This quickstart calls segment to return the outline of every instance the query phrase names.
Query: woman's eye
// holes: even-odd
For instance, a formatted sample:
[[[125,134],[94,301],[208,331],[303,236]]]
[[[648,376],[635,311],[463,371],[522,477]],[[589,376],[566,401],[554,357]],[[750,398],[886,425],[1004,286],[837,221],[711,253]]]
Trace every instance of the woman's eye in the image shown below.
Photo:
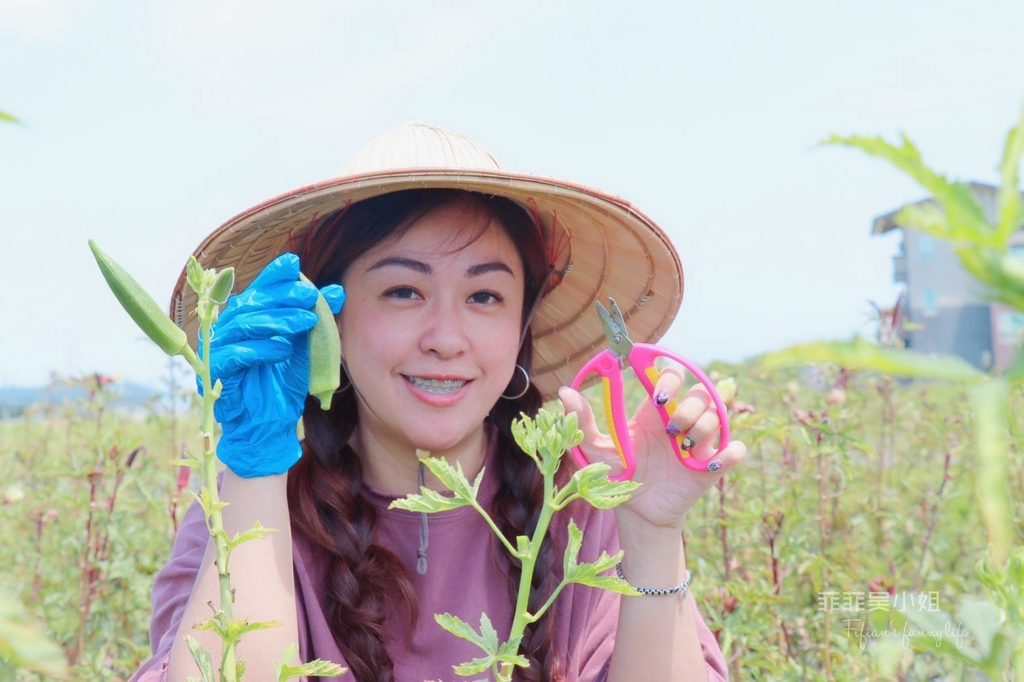
[[[489,291],[481,291],[475,293],[468,298],[471,303],[483,305],[500,302],[503,300],[501,296],[496,293]]]
[[[411,287],[406,287],[395,287],[386,291],[384,296],[388,297],[402,299],[413,299],[422,298],[416,290]]]

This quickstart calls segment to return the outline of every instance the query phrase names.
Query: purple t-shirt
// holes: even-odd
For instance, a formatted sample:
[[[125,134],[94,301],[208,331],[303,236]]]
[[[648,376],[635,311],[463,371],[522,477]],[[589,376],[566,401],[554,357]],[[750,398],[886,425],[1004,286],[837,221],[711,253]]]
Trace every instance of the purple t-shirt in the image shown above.
[[[404,636],[388,643],[397,682],[458,679],[451,667],[482,655],[479,648],[444,631],[434,620],[433,614],[448,612],[477,627],[485,611],[502,638],[507,638],[514,611],[507,589],[508,579],[493,561],[492,530],[474,509],[467,507],[428,515],[427,574],[420,576],[415,571],[422,521],[420,513],[386,509],[393,498],[371,491],[366,497],[379,509],[378,542],[397,554],[408,566],[420,599],[420,617],[409,641]],[[588,682],[605,680],[613,648],[620,596],[603,590],[571,584],[562,591],[552,608],[556,631],[555,648],[567,679]],[[153,655],[131,679],[143,682],[165,680],[167,661],[209,539],[199,504],[190,506],[177,536],[170,560],[155,577],[150,637]],[[321,606],[324,562],[302,534],[292,536],[301,660],[320,658],[346,665]],[[619,551],[614,512],[580,507],[573,518],[585,534],[579,561],[593,561],[603,552]],[[698,613],[698,631],[711,682],[727,679],[726,666],[717,642]],[[477,498],[485,508],[489,507],[501,482],[488,466]],[[556,514],[550,529],[564,542],[569,518]]]

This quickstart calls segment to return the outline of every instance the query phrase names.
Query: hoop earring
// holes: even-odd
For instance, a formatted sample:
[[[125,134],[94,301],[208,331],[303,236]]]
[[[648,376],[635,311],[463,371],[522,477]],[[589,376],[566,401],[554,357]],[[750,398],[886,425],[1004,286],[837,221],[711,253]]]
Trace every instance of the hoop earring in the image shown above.
[[[515,400],[524,396],[529,389],[531,384],[529,374],[523,367],[516,363],[516,370],[522,373],[525,379],[525,385],[519,393],[513,396],[508,396],[503,393],[500,397],[509,400]]]
[[[334,395],[341,395],[348,391],[352,386],[351,379],[343,362],[341,366],[342,373],[347,382],[344,386],[340,386],[335,390]]]

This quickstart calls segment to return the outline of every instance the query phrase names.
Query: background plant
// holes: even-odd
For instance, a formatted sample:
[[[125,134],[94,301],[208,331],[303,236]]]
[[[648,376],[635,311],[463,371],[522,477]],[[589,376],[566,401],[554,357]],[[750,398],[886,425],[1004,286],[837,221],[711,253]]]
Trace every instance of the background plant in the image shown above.
[[[994,679],[1024,678],[1024,525],[1018,512],[1022,487],[1015,486],[1014,455],[1020,452],[1021,432],[1014,408],[1024,382],[1024,347],[1004,372],[984,373],[953,356],[938,358],[906,350],[883,348],[858,340],[844,344],[812,344],[776,354],[767,359],[769,366],[808,360],[839,362],[842,366],[871,369],[898,376],[939,379],[964,385],[973,414],[972,444],[976,450],[970,462],[976,471],[974,500],[981,514],[987,541],[987,553],[975,572],[989,599],[962,601],[958,614],[976,640],[973,647],[939,646],[947,656],[982,671]],[[932,201],[904,207],[896,218],[900,225],[949,242],[965,270],[975,279],[986,297],[1024,312],[1024,259],[1009,252],[1010,239],[1024,225],[1024,208],[1019,187],[1019,172],[1024,146],[1024,110],[1007,136],[998,169],[1001,177],[995,217],[990,220],[967,185],[946,178],[925,165],[918,150],[905,135],[898,146],[876,137],[831,137],[826,143],[850,146],[890,162],[915,180],[932,195]],[[898,622],[927,626],[949,618],[949,614],[925,615],[911,611],[893,614]],[[928,644],[920,638],[914,641],[920,651]]]

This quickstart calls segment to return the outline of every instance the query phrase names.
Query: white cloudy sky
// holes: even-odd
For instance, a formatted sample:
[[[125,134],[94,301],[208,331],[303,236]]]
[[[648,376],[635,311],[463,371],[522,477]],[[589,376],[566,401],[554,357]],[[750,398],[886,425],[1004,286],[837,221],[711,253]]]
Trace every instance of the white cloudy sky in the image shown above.
[[[848,149],[816,147],[829,133],[910,134],[933,165],[962,179],[994,182],[1002,140],[1024,103],[1024,2],[1017,0],[708,0],[619,1],[313,0],[291,3],[250,0],[135,1],[0,0],[0,109],[20,117],[24,126],[0,125],[0,351],[0,386],[42,384],[51,375],[98,371],[156,385],[166,368],[161,353],[139,335],[108,293],[85,246],[94,237],[163,303],[191,249],[215,226],[260,200],[335,174],[351,154],[374,136],[409,120],[422,120],[463,132],[484,145],[510,169],[563,177],[625,196],[662,225],[678,245],[688,280],[683,309],[664,343],[699,362],[737,360],[796,342],[871,333],[869,301],[891,302],[899,291],[890,281],[896,236],[870,237],[871,219],[923,194],[895,171]]]

